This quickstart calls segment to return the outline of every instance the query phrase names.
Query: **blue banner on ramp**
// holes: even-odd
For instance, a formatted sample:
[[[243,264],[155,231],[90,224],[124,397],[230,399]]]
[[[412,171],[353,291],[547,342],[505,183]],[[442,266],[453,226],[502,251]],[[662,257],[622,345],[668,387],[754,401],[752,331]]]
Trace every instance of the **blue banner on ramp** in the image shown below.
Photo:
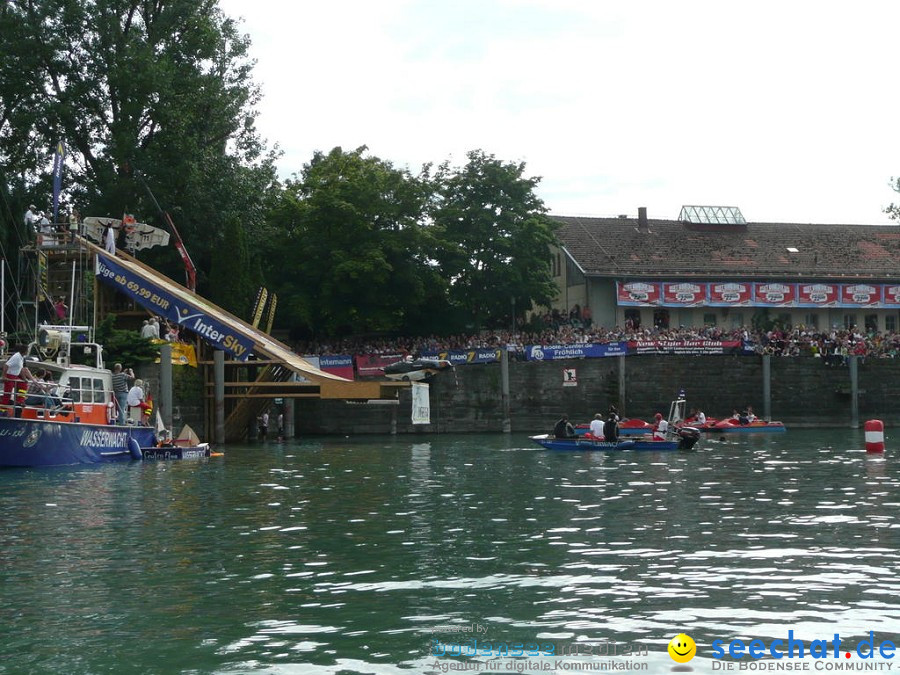
[[[154,314],[161,316],[198,335],[212,345],[233,355],[235,359],[243,361],[248,358],[254,343],[252,339],[239,333],[229,326],[216,319],[206,310],[186,299],[178,296],[121,265],[111,258],[98,255],[96,273],[99,279],[129,297]]]

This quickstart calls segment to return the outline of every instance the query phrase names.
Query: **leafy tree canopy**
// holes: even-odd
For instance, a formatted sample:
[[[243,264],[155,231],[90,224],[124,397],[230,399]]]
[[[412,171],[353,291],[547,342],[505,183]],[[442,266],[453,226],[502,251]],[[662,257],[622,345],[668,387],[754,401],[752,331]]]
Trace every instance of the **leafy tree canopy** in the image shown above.
[[[506,163],[479,150],[468,153],[468,162],[464,167],[453,169],[446,163],[439,167],[433,179],[434,197],[431,214],[441,243],[435,251],[442,276],[449,281],[449,303],[468,312],[471,327],[480,328],[507,325],[513,305],[522,309],[538,304],[547,304],[557,292],[551,275],[549,246],[556,242],[555,231],[557,226],[546,216],[546,208],[534,191],[540,179],[525,177],[525,163]]]
[[[228,218],[240,217],[250,230],[264,213],[262,197],[274,182],[273,153],[267,152],[256,131],[254,106],[260,93],[251,80],[252,63],[247,56],[249,42],[218,9],[216,0],[41,0],[8,0],[0,9],[0,49],[4,56],[0,65],[0,167],[5,175],[18,177],[10,187],[22,205],[32,201],[46,209],[51,191],[46,170],[49,155],[60,139],[66,143],[68,197],[83,215],[116,215],[127,212],[149,219],[156,211],[139,179],[139,171],[164,208],[170,211],[202,275]],[[163,265],[172,275],[181,268],[174,251],[152,252],[150,264]]]
[[[298,178],[288,182],[281,197],[274,206],[270,217],[278,236],[269,242],[272,277],[279,294],[279,311],[308,334],[336,335],[405,330],[408,319],[441,282],[434,269],[426,265],[430,237],[420,223],[428,193],[423,181],[379,158],[367,155],[365,146],[349,152],[336,148],[326,154],[317,152]]]

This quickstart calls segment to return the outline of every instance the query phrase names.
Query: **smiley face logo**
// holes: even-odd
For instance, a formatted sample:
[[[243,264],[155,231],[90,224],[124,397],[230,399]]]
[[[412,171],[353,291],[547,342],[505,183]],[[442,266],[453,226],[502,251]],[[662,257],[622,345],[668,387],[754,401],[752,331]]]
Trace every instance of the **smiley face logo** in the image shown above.
[[[674,637],[668,644],[668,653],[673,660],[679,663],[686,663],[692,659],[696,654],[696,645],[693,639],[688,635],[681,633]]]

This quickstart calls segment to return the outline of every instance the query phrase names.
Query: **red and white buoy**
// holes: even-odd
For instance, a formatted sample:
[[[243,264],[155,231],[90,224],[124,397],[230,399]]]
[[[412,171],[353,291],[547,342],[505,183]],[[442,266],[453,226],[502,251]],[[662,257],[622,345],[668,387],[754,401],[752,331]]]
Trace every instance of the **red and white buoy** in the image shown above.
[[[869,453],[883,453],[885,448],[884,443],[884,426],[882,420],[867,420],[864,426],[866,451]]]

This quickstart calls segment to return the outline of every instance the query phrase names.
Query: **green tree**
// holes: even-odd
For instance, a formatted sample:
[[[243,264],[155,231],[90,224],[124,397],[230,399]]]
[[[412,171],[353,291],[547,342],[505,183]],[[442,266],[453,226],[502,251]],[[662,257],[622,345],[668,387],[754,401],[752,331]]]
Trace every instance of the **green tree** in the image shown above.
[[[441,296],[442,283],[435,267],[428,264],[429,234],[420,226],[428,187],[421,180],[381,159],[368,155],[364,146],[348,153],[337,147],[327,154],[317,152],[296,180],[289,181],[269,215],[274,228],[266,255],[271,264],[270,287],[278,292],[280,325],[285,322],[309,335],[328,336],[409,330],[409,318],[420,315],[419,308],[429,299]]]
[[[449,281],[449,300],[451,305],[466,312],[471,326],[475,328],[508,326],[513,303],[520,312],[534,304],[547,304],[557,292],[551,274],[549,246],[555,242],[556,225],[546,215],[546,209],[534,191],[540,179],[525,177],[525,163],[505,163],[479,149],[468,153],[468,163],[462,168],[453,169],[446,163],[439,167],[433,179],[435,197],[431,211],[436,234],[443,242],[435,250],[443,277]]]
[[[251,275],[252,264],[247,243],[245,231],[240,220],[236,217],[230,217],[226,223],[222,239],[212,255],[209,298],[217,304],[240,318],[248,319],[251,302],[259,281]]]
[[[156,213],[136,174],[140,171],[165,209],[170,211],[202,275],[208,268],[213,247],[229,218],[240,217],[251,230],[263,217],[263,196],[274,180],[273,158],[259,138],[254,123],[258,90],[251,80],[252,63],[247,59],[248,40],[218,8],[216,0],[40,0],[8,0],[0,9],[0,144],[0,172],[18,177],[12,188],[22,193],[19,204],[27,204],[26,195],[43,206],[49,201],[48,166],[51,152],[61,138],[68,146],[67,179],[69,197],[84,215],[118,215],[126,211],[144,218]],[[182,267],[174,251],[150,253],[151,264],[162,264],[173,274]]]
[[[140,337],[139,333],[134,330],[115,329],[116,316],[111,315],[103,319],[97,327],[96,339],[104,348],[103,356],[106,367],[111,368],[113,363],[120,362],[131,365],[142,363],[150,363],[159,358],[159,347],[151,343],[148,339]],[[86,355],[76,348],[71,351],[72,361],[87,364],[92,363],[93,355]]]

